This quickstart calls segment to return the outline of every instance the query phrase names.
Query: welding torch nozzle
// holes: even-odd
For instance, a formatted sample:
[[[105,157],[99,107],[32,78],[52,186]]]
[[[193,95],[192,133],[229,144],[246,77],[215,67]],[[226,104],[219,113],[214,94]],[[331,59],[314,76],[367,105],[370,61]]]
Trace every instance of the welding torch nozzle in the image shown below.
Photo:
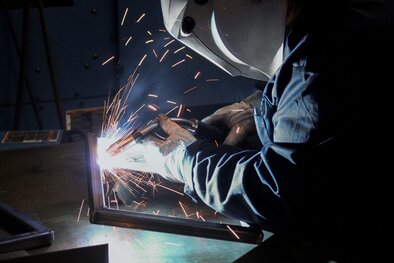
[[[225,135],[223,131],[213,126],[200,122],[196,119],[170,118],[170,119],[189,131],[195,136],[201,138],[211,140],[224,141]],[[136,132],[135,131],[131,131],[125,135],[120,138],[108,147],[107,152],[110,156],[114,156],[118,154],[127,148],[132,146],[140,142],[149,134],[153,131],[160,127],[160,126],[157,120],[155,121]]]
[[[114,156],[118,154],[124,150],[127,147],[133,146],[135,144],[141,141],[143,137],[140,133],[136,133],[134,134],[130,132],[116,141],[108,147],[107,152],[110,156]]]

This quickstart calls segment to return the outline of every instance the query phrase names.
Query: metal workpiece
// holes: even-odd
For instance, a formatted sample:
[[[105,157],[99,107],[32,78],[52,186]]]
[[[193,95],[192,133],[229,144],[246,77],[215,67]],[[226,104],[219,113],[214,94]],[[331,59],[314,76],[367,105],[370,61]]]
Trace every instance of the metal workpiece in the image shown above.
[[[38,221],[33,220],[25,214],[3,202],[0,202],[0,225],[7,234],[5,235],[0,235],[0,253],[36,248],[50,245],[54,238],[54,233]]]
[[[187,235],[240,242],[260,244],[264,237],[262,229],[256,225],[244,225],[239,221],[227,217],[210,208],[203,203],[196,203],[188,196],[182,193],[183,186],[179,184],[174,184],[159,178],[155,181],[153,175],[146,177],[142,174],[124,171],[119,172],[118,176],[111,176],[117,171],[109,171],[108,178],[106,172],[97,165],[97,139],[92,135],[88,137],[89,147],[88,157],[89,162],[88,181],[89,181],[90,219],[92,223],[132,228],[176,234]],[[130,198],[119,198],[120,190],[113,187],[112,181],[123,188],[123,194]],[[143,180],[148,181],[144,189]],[[149,132],[147,128],[142,134]],[[125,186],[125,182],[131,182]],[[132,187],[137,185],[138,189]]]
[[[49,246],[21,251],[25,254],[33,255],[103,244],[108,244],[109,254],[109,262],[117,263],[128,262],[213,262],[233,262],[255,248],[255,244],[235,242],[216,239],[166,233],[162,232],[127,228],[90,223],[89,219],[92,209],[88,203],[87,176],[87,166],[84,142],[80,141],[50,146],[4,151],[0,153],[0,200],[15,208],[41,223],[49,229],[53,230],[55,238]],[[15,257],[14,253],[0,253],[0,260]]]

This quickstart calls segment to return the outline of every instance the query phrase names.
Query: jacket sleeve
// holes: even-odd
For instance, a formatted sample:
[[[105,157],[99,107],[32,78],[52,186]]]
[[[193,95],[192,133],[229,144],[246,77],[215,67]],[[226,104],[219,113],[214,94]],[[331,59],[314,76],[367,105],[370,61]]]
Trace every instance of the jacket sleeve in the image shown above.
[[[293,152],[289,148],[271,145],[264,145],[261,151],[253,150],[245,150],[231,146],[223,145],[218,146],[205,141],[197,141],[187,147],[183,164],[184,170],[185,192],[197,201],[201,201],[221,213],[245,222],[263,225],[268,229],[275,229],[284,225],[289,218],[289,205],[283,195],[287,195],[290,189],[297,189],[296,182],[290,182],[292,178],[296,178],[295,172],[296,167],[292,162],[277,153],[285,151]],[[288,184],[292,184],[292,188],[288,188]]]

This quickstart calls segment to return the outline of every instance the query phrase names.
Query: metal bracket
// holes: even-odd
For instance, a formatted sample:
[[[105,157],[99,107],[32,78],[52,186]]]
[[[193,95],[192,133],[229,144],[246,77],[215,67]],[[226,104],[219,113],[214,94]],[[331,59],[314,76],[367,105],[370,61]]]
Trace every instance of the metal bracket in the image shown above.
[[[0,202],[0,228],[6,235],[0,235],[0,253],[29,249],[50,245],[54,238],[54,232],[43,225],[39,222],[32,219],[25,214],[3,202]]]

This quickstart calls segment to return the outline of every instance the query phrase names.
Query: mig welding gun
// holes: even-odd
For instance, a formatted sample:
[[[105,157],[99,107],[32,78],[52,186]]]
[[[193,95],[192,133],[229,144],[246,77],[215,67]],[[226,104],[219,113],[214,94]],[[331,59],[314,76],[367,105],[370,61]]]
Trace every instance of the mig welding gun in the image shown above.
[[[226,135],[225,132],[215,126],[209,125],[196,119],[174,118],[169,118],[183,128],[187,130],[192,133],[195,137],[199,139],[203,139],[214,142],[214,141],[221,142],[223,141]],[[137,131],[132,130],[120,138],[108,147],[107,151],[110,156],[114,156],[118,154],[128,148],[140,142],[149,135],[152,135],[159,130],[160,126],[159,121],[155,121],[145,126]]]

